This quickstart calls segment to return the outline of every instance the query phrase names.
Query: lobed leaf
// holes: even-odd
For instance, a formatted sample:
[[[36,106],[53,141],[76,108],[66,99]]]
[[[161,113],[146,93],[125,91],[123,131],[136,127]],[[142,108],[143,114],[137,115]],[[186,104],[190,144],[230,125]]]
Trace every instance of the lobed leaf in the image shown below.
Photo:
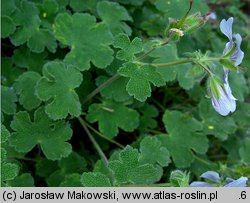
[[[15,87],[16,92],[19,96],[19,100],[20,104],[24,106],[25,109],[29,110],[33,109],[37,107],[41,104],[41,100],[37,98],[37,97],[35,94],[35,86],[37,82],[41,77],[38,73],[30,71],[28,71],[19,76],[14,84],[14,89]]]
[[[113,35],[116,35],[124,32],[125,33],[129,35],[131,35],[132,30],[131,29],[124,21],[132,21],[132,19],[127,11],[124,7],[119,5],[118,3],[105,1],[99,1],[97,5],[97,12],[100,17],[103,21],[109,28]]]
[[[59,121],[55,122],[49,119],[47,115],[44,111],[44,108],[41,107],[35,111],[34,116],[34,121],[31,121],[29,114],[25,111],[18,112],[14,117],[14,119],[11,123],[11,127],[14,131],[10,138],[10,145],[14,146],[17,151],[26,153],[32,150],[35,146],[39,144],[43,152],[48,159],[53,160],[59,160],[63,157],[67,157],[71,152],[72,149],[70,144],[66,142],[70,139],[72,135],[72,131],[68,123],[66,123],[63,121]]]
[[[3,112],[6,114],[11,115],[15,113],[16,111],[16,103],[14,102],[17,102],[17,98],[16,94],[14,90],[15,89],[11,87],[11,88],[5,86],[1,86],[1,98],[3,98],[1,105],[2,111]]]
[[[83,186],[88,187],[110,187],[111,185],[109,178],[103,174],[98,172],[86,172],[82,174],[81,178],[81,182]]]
[[[79,98],[75,91],[75,88],[79,87],[82,81],[82,76],[80,72],[76,69],[72,67],[67,66],[61,62],[49,62],[44,65],[43,70],[43,76],[38,82],[36,88],[36,93],[39,99],[43,101],[48,101],[45,110],[49,117],[53,119],[59,119],[66,118],[68,114],[76,117],[80,115],[81,111],[81,105],[79,101]]]
[[[156,86],[159,87],[159,86],[163,86],[165,83],[160,73],[157,72],[154,66],[150,65],[141,65],[133,63],[125,63],[118,71],[118,72],[121,76],[128,77],[130,78],[127,84],[126,88],[130,96],[133,96],[138,100],[142,102],[146,100],[151,94],[151,83]]]
[[[103,133],[106,137],[111,138],[115,137],[118,133],[119,132],[118,128],[120,128],[124,130],[124,131],[131,132],[135,129],[136,129],[139,124],[139,115],[136,111],[132,109],[127,107],[121,103],[119,103],[109,100],[107,100],[100,104],[92,104],[89,108],[87,118],[87,120],[93,123],[97,121],[98,121],[99,125],[99,129],[101,133]]]
[[[208,148],[208,140],[205,135],[199,132],[202,130],[202,124],[194,118],[186,115],[178,111],[166,111],[163,116],[163,120],[165,127],[168,132],[168,134],[158,136],[162,142],[164,146],[168,149],[171,155],[176,166],[180,168],[188,167],[193,162],[194,158],[194,154],[192,150],[198,153],[205,154]]]
[[[90,62],[92,62],[96,67],[100,68],[104,68],[108,66],[112,62],[113,58],[113,50],[108,46],[112,44],[112,36],[108,30],[108,28],[102,23],[96,23],[96,18],[93,16],[88,14],[76,13],[72,16],[67,13],[60,13],[56,18],[54,28],[55,37],[62,43],[70,47],[71,51],[65,56],[64,61],[67,65],[71,65],[75,66],[80,70],[88,70],[90,67]]]
[[[131,43],[130,40],[127,35],[123,34],[120,34],[116,36],[114,43],[114,47],[122,49],[118,51],[116,56],[118,60],[119,59],[125,61],[131,61],[135,60],[135,54],[142,52],[143,48],[143,46],[142,42],[140,38],[134,38]]]
[[[162,175],[162,171],[159,167],[155,167],[151,164],[148,163],[144,164],[140,164],[139,161],[139,154],[138,150],[131,148],[133,147],[127,146],[126,148],[119,153],[119,159],[110,161],[108,167],[114,172],[115,182],[116,185],[131,184],[151,184],[159,180]]]

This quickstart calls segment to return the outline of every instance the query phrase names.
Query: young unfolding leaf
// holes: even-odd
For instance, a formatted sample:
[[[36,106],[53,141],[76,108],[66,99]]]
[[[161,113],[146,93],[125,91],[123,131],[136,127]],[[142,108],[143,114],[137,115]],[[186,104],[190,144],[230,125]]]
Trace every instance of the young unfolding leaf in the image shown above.
[[[18,7],[13,14],[13,20],[14,22],[18,27],[15,33],[10,38],[12,43],[16,46],[22,45],[26,42],[31,51],[39,53],[43,52],[46,46],[51,52],[55,52],[57,45],[56,41],[53,35],[50,30],[44,28],[40,28],[41,21],[39,17],[39,12],[37,7],[35,3],[34,3],[30,1],[24,0],[19,2],[18,3]]]
[[[90,62],[92,62],[96,67],[100,68],[104,68],[108,66],[112,62],[113,58],[113,51],[109,46],[112,42],[112,36],[108,30],[108,28],[102,23],[96,23],[95,17],[88,14],[77,13],[71,16],[67,13],[60,13],[55,20],[54,30],[56,38],[62,43],[66,45],[70,46],[71,50],[64,58],[65,63],[76,66],[80,70],[88,70],[90,67]]]
[[[194,160],[194,156],[192,150],[198,153],[206,153],[208,146],[208,140],[205,135],[198,132],[202,130],[202,123],[201,123],[192,117],[184,115],[184,114],[178,111],[166,111],[163,117],[163,121],[165,125],[166,130],[168,131],[168,135],[159,135],[159,139],[161,140],[163,144],[169,151],[171,155],[176,166],[180,168],[189,167],[193,160]]]
[[[1,110],[6,114],[11,115],[15,113],[16,111],[16,104],[17,98],[16,94],[14,90],[14,88],[10,88],[5,86],[1,86],[1,99],[2,97],[1,104],[1,108],[2,108]]]
[[[146,100],[151,94],[151,88],[150,83],[158,87],[164,85],[165,83],[160,73],[157,72],[154,66],[148,65],[141,65],[133,63],[126,63],[119,69],[118,73],[122,76],[130,78],[127,84],[126,88],[129,94],[129,95],[133,96],[138,100],[142,102]]]
[[[92,104],[89,108],[87,118],[91,123],[98,121],[99,125],[99,130],[106,136],[110,138],[111,138],[115,137],[118,133],[118,128],[120,128],[124,130],[124,131],[131,132],[139,125],[139,114],[134,110],[125,106],[125,105],[121,103],[117,103],[110,100],[107,100],[100,104]]]
[[[126,90],[126,85],[128,82],[128,78],[120,77],[105,88],[100,92],[102,96],[108,99],[113,99],[114,101],[121,102],[129,100],[131,98],[130,96]],[[99,78],[98,76],[96,83],[97,81],[98,86],[105,82],[108,78],[104,76],[100,76]]]
[[[81,178],[81,182],[83,186],[88,187],[110,187],[111,185],[109,178],[105,175],[101,173],[97,172],[90,172],[86,173],[86,172],[82,174]]]
[[[63,63],[57,62],[49,62],[43,66],[43,76],[38,82],[36,87],[36,91],[37,95],[40,99],[44,101],[48,101],[48,104],[46,106],[46,113],[53,119],[59,119],[66,118],[68,114],[75,116],[79,116],[81,112],[81,105],[79,101],[78,95],[76,93],[74,89],[80,86],[82,80],[82,76],[80,72],[76,69],[72,67],[70,68]]]
[[[123,21],[132,21],[132,19],[125,8],[119,5],[118,3],[105,1],[102,1],[97,4],[97,11],[99,15],[103,21],[109,28],[114,36],[120,33],[124,32],[129,35],[132,33],[131,28]]]
[[[32,121],[27,111],[23,111],[19,112],[15,115],[14,119],[11,124],[11,127],[14,131],[10,138],[10,142],[12,146],[14,146],[17,151],[22,152],[28,152],[32,150],[37,144],[39,144],[43,152],[48,159],[54,160],[58,160],[63,157],[67,157],[71,152],[71,145],[65,141],[67,141],[72,137],[72,131],[68,123],[66,123],[63,121],[54,122],[48,118],[47,114],[44,112],[44,108],[40,108],[34,112],[34,121]]]
[[[199,112],[200,116],[202,119],[204,124],[203,125],[203,132],[208,135],[213,135],[218,138],[222,140],[226,140],[229,134],[234,133],[236,129],[236,125],[234,120],[230,117],[223,117],[217,114],[212,108],[210,101],[203,99],[199,104]]]
[[[30,110],[39,106],[41,102],[41,100],[37,98],[37,97],[35,94],[35,86],[37,82],[41,77],[38,73],[30,71],[24,73],[20,76],[19,77],[14,84],[14,88],[15,88],[17,94],[20,96],[19,99],[20,104],[24,106],[26,109]]]
[[[151,164],[148,163],[144,164],[140,164],[139,159],[140,154],[139,153],[137,149],[133,149],[132,147],[128,146],[126,148],[119,153],[119,159],[110,161],[108,166],[114,173],[115,181],[115,185],[132,184],[151,184],[159,180],[162,175],[162,171],[160,167],[155,167]]]
[[[135,58],[135,54],[142,52],[143,48],[142,40],[139,38],[134,38],[131,43],[130,40],[127,35],[123,34],[120,34],[116,36],[114,43],[114,45],[116,48],[120,48],[121,50],[118,51],[116,57],[121,60],[128,61],[133,61]]]
[[[140,144],[140,153],[141,151],[140,161],[141,163],[158,164],[163,167],[167,166],[171,161],[170,160],[170,156],[169,152],[166,147],[162,146],[161,140],[160,142],[157,137],[150,137],[148,136],[143,139]]]

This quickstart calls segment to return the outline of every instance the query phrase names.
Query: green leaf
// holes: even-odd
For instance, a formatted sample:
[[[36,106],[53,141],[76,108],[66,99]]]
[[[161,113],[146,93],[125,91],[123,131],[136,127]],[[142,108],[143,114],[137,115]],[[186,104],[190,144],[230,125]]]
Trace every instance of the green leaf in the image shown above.
[[[142,116],[140,118],[140,129],[145,130],[148,128],[154,129],[153,128],[157,127],[157,121],[155,119],[158,115],[159,113],[157,109],[156,107],[155,109],[155,106],[147,104],[144,105],[144,106],[139,109],[142,114]]]
[[[61,159],[58,163],[58,170],[54,171],[53,172],[47,179],[47,182],[49,186],[57,187],[63,184],[67,184],[68,180],[71,179],[70,176],[77,173],[77,174],[81,173],[86,170],[86,165],[87,165],[86,161],[83,157],[79,155],[75,152],[72,152],[68,157]],[[79,185],[80,181],[80,177],[79,180],[76,182],[75,183]],[[68,175],[68,179],[67,177]]]
[[[129,100],[131,98],[126,89],[126,85],[128,82],[128,78],[120,77],[105,88],[100,92],[102,96],[108,99],[111,99],[118,102],[121,102]],[[102,84],[106,81],[107,81],[108,77],[104,76],[101,76],[97,78],[96,82],[99,87]]]
[[[1,138],[0,142],[1,144],[6,142],[9,138],[10,137],[10,133],[6,127],[2,124],[1,125]]]
[[[99,1],[103,1],[101,0],[70,0],[70,7],[76,12],[87,11],[91,11],[91,13],[95,13],[96,11],[96,6]]]
[[[143,48],[142,40],[139,38],[135,37],[132,41],[131,43],[130,40],[128,36],[124,34],[120,34],[116,36],[114,43],[114,47],[122,49],[118,51],[116,57],[121,60],[127,61],[131,61],[135,60],[135,54],[142,52]]]
[[[168,132],[168,134],[158,136],[162,142],[164,146],[168,149],[172,157],[176,167],[181,168],[188,167],[193,162],[194,158],[194,154],[192,150],[198,153],[204,154],[207,150],[208,146],[208,140],[205,135],[201,134],[200,132],[202,129],[202,124],[194,118],[190,116],[184,114],[178,111],[166,111],[163,116],[163,120],[165,127]]]
[[[4,15],[7,16],[11,15],[16,9],[15,0],[10,0],[6,1],[2,1],[1,4],[1,15],[4,16]]]
[[[144,164],[140,164],[139,161],[139,157],[140,155],[137,149],[133,149],[132,147],[128,146],[126,148],[122,150],[119,154],[119,159],[117,160],[110,161],[108,166],[114,173],[115,181],[115,185],[132,184],[151,184],[159,180],[162,175],[162,171],[159,167],[155,167],[152,165],[148,163]]]
[[[97,5],[97,10],[98,14],[106,25],[108,26],[113,35],[116,35],[123,32],[129,35],[130,35],[132,31],[131,28],[123,21],[132,21],[132,19],[125,8],[119,5],[118,3],[105,1],[99,1]]]
[[[128,4],[136,6],[138,6],[142,5],[145,0],[113,0],[123,4]]]
[[[156,0],[155,4],[157,9],[163,12],[168,16],[166,17],[176,18],[180,18],[184,16],[188,10],[189,8],[189,1],[175,0]],[[198,2],[195,1],[193,4],[192,8],[191,13],[199,11],[204,14],[208,12],[209,10],[208,6],[207,5],[204,0],[202,0]]]
[[[29,173],[25,173],[21,174],[21,175],[14,178],[13,180],[9,181],[8,180],[8,185],[10,185],[12,187],[34,187],[34,180],[31,174]]]
[[[62,121],[54,122],[48,118],[47,114],[44,112],[44,108],[40,108],[34,112],[34,121],[31,121],[29,114],[25,111],[18,112],[14,117],[14,119],[11,124],[11,128],[15,131],[10,138],[10,142],[12,146],[14,146],[17,151],[22,152],[28,152],[32,150],[37,144],[39,144],[43,152],[48,159],[55,160],[59,160],[63,157],[67,157],[71,152],[71,145],[65,141],[67,141],[72,137],[72,131],[69,124]]]
[[[15,32],[16,27],[12,19],[13,18],[11,18],[7,16],[1,16],[1,37],[4,38],[8,37]]]
[[[160,142],[157,137],[153,137],[147,136],[141,141],[140,146],[140,153],[141,151],[140,161],[143,163],[148,163],[153,165],[157,163],[158,164],[163,167],[168,166],[168,165],[171,161],[169,152],[166,147],[162,146],[161,140]]]
[[[66,118],[68,114],[76,117],[80,115],[81,111],[81,105],[79,101],[79,98],[74,89],[80,86],[82,80],[82,76],[80,72],[74,68],[67,66],[63,63],[59,62],[49,62],[44,65],[43,70],[43,76],[38,82],[36,88],[36,92],[39,99],[49,102],[46,106],[46,113],[53,119],[59,119]]]
[[[81,182],[83,186],[88,187],[110,187],[111,185],[109,178],[103,174],[98,172],[86,172],[82,174],[81,178]]]
[[[142,102],[146,100],[147,98],[151,96],[151,88],[150,83],[158,87],[164,85],[165,83],[160,73],[157,72],[154,66],[148,65],[140,65],[132,63],[126,63],[119,69],[118,73],[122,76],[130,78],[127,84],[126,88],[129,94],[129,95],[133,96],[138,100]]]
[[[1,164],[1,182],[11,180],[13,179],[18,175],[19,171],[19,166],[17,164],[4,162],[2,163]]]
[[[18,78],[14,84],[14,89],[15,87],[16,92],[19,96],[19,100],[20,104],[24,106],[24,108],[29,110],[33,109],[37,107],[41,104],[41,100],[37,98],[37,97],[35,94],[35,86],[37,82],[41,77],[38,73],[29,71],[24,73],[20,76]]]
[[[218,138],[222,140],[226,140],[229,134],[234,134],[236,127],[235,121],[230,117],[223,117],[217,114],[213,108],[212,109],[212,105],[211,101],[207,100],[208,99],[203,99],[199,104],[199,113],[203,123],[203,132],[208,135],[213,135]]]
[[[43,16],[47,16],[45,18],[53,17],[58,11],[59,10],[59,6],[56,0],[43,0],[42,4]]]
[[[172,45],[165,46],[157,49],[149,55],[155,58],[157,58],[152,62],[155,63],[164,63],[178,60],[177,49],[175,45],[171,44]],[[162,75],[163,79],[167,82],[175,80],[177,76],[178,69],[179,68],[174,66],[172,67],[158,67],[156,68],[158,72]]]
[[[39,11],[35,3],[34,3],[30,1],[22,0],[24,1],[19,2],[18,7],[12,16],[15,24],[18,26],[15,33],[10,37],[11,42],[16,46],[22,45],[26,42],[31,51],[39,53],[43,52],[46,46],[51,52],[55,52],[57,44],[55,39],[53,35],[50,30],[42,28],[40,28],[41,21],[39,17]]]
[[[47,53],[46,52],[40,53],[34,53],[29,50],[26,46],[21,46],[20,48],[16,49],[15,49],[13,57],[12,56],[13,62],[14,64],[19,67],[27,69],[31,71],[39,72],[40,73],[42,72],[42,68],[45,62],[45,58],[47,57]]]
[[[110,100],[107,100],[100,104],[92,104],[89,108],[87,118],[87,120],[93,123],[97,121],[98,121],[99,125],[99,129],[101,133],[103,133],[106,137],[111,138],[115,137],[118,133],[119,132],[118,128],[120,128],[124,130],[124,131],[131,132],[138,127],[139,123],[139,114],[134,110],[127,107],[121,103],[117,103]]]
[[[109,46],[112,42],[112,37],[106,26],[102,23],[96,23],[95,17],[88,14],[83,14],[77,13],[71,16],[66,13],[60,13],[56,18],[54,28],[55,35],[58,40],[65,45],[70,46],[71,50],[65,57],[64,60],[67,64],[76,66],[79,70],[88,70],[90,67],[90,62],[92,62],[96,67],[100,68],[104,68],[108,66],[112,62],[113,58],[113,51]]]
[[[250,138],[246,138],[243,142],[241,148],[240,146],[239,152],[242,162],[246,163],[250,163],[250,152],[249,154],[250,150]]]
[[[231,72],[229,78],[229,83],[232,90],[233,95],[241,102],[244,102],[246,96],[250,93],[250,89],[247,85],[247,83],[246,79],[243,74],[235,72]]]
[[[54,53],[56,50],[57,44],[54,36],[50,30],[41,28],[33,34],[29,39],[27,43],[27,45],[33,52],[40,53],[44,51],[45,47],[49,50],[49,51]]]
[[[1,81],[2,85],[11,86],[12,86],[13,82],[17,79],[17,77],[23,73],[23,72],[24,71],[19,68],[15,67],[13,63],[13,59],[9,57],[2,57],[1,60]]]
[[[54,171],[58,170],[58,166],[56,161],[52,161],[45,158],[40,158],[36,160],[36,166],[35,164],[36,174],[39,176],[45,178],[49,177]]]
[[[1,99],[2,97],[1,104],[2,112],[4,112],[6,114],[11,115],[15,113],[16,111],[16,103],[14,102],[17,102],[17,97],[15,93],[14,88],[11,87],[11,88],[5,86],[1,86]]]
[[[77,173],[73,173],[73,174],[66,175],[64,180],[60,183],[60,187],[82,187],[81,180],[80,182],[81,176],[81,175]]]

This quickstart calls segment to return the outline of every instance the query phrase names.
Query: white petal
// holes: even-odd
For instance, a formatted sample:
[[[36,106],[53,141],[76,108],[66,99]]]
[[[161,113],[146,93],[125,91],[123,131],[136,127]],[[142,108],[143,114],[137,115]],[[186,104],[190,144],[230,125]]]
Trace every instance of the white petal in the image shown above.
[[[232,31],[233,17],[230,17],[227,21],[224,19],[221,21],[220,26],[221,32],[228,37],[229,40],[232,41],[232,36],[233,38]]]
[[[241,34],[237,34],[235,35],[234,36],[235,41],[236,45],[236,49],[235,50],[230,57],[230,58],[234,63],[236,66],[240,65],[244,57],[244,53],[241,49],[240,47],[241,45],[242,39],[240,35]]]

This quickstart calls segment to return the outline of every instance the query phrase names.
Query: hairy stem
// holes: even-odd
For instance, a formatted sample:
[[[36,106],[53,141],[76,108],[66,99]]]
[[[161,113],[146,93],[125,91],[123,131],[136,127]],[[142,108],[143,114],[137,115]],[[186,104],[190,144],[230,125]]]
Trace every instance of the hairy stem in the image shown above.
[[[90,140],[94,146],[96,150],[106,166],[108,165],[108,160],[104,153],[99,145],[96,141],[92,134],[89,131],[86,125],[84,120],[80,117],[78,117],[79,122],[80,122],[88,136]]]
[[[118,74],[116,74],[114,75],[106,81],[103,83],[88,95],[82,103],[84,104],[85,103],[90,100],[103,89],[116,80],[120,77]]]
[[[172,62],[165,63],[153,64],[151,64],[157,67],[169,67],[182,64],[189,63],[193,62],[193,59],[185,59],[181,60]]]
[[[85,121],[85,125],[91,130],[98,135],[104,139],[116,145],[121,148],[124,148],[124,146],[117,142],[113,140],[108,138],[95,129],[89,124]]]

